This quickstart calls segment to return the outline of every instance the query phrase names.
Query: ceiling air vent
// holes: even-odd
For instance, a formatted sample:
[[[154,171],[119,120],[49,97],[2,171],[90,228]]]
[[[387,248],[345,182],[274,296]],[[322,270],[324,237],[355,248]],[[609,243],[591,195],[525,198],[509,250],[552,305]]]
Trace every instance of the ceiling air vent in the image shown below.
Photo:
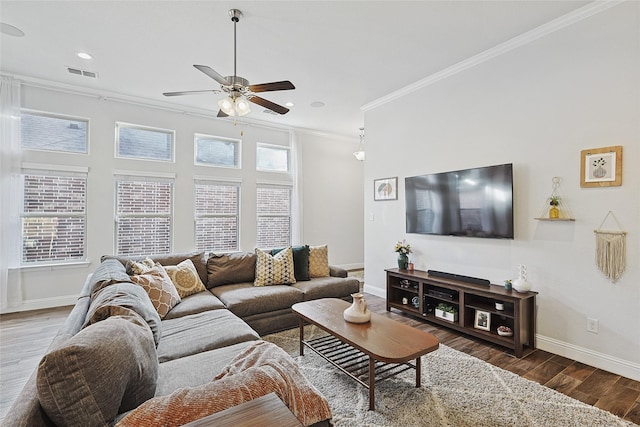
[[[68,72],[72,74],[79,75],[92,78],[97,78],[98,74],[95,72],[88,71],[66,66],[68,67],[67,68]]]

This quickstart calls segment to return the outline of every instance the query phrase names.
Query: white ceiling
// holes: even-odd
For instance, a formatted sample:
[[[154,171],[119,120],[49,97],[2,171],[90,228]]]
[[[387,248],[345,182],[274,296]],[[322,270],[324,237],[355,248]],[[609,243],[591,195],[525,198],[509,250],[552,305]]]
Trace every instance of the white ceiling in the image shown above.
[[[238,7],[245,15],[237,25],[238,50],[237,73],[254,84],[289,79],[297,88],[293,91],[263,93],[263,97],[280,104],[291,101],[296,105],[283,117],[267,114],[257,105],[252,107],[251,119],[356,138],[363,123],[362,106],[585,5],[583,1],[476,1],[33,1],[0,1],[0,21],[17,27],[25,33],[25,37],[13,37],[2,34],[0,40],[0,68],[3,73],[79,87],[88,90],[136,97],[151,103],[169,105],[186,110],[217,113],[218,94],[204,94],[170,98],[162,96],[162,92],[219,88],[217,83],[191,66],[195,64],[208,65],[223,75],[233,75],[233,25],[228,14],[229,9]],[[98,80],[68,73],[66,66],[97,72]],[[80,51],[92,53],[94,60],[82,60],[75,55]],[[309,105],[319,100],[326,105],[318,109]]]

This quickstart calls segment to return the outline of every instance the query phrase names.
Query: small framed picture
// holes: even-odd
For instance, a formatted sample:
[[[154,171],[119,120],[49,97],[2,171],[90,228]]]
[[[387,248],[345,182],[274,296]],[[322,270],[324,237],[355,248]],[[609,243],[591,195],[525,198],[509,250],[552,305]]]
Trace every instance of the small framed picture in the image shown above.
[[[583,150],[581,152],[581,163],[580,168],[581,172],[581,187],[595,187],[618,186],[622,186],[622,146],[607,147]]]
[[[391,200],[397,200],[398,196],[397,191],[397,186],[398,178],[395,177],[391,178],[375,179],[374,182],[374,201]]]
[[[481,330],[490,331],[490,320],[491,322],[490,312],[480,310],[476,310],[475,313],[474,327]]]

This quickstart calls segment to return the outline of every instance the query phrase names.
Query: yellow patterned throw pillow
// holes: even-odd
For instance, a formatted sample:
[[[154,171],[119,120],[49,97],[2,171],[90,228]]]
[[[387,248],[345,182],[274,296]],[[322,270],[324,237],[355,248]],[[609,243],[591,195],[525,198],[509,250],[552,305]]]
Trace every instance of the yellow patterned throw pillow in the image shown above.
[[[177,290],[180,298],[184,298],[190,295],[206,290],[191,259],[187,259],[174,266],[163,266],[164,268]]]
[[[322,245],[320,246],[309,246],[310,250],[309,257],[309,275],[311,278],[322,277],[328,277],[330,274],[330,270],[328,260],[328,245]]]
[[[150,257],[146,257],[144,260],[138,261],[129,260],[125,266],[128,274],[133,275],[141,275],[146,273],[154,267],[155,263]]]
[[[293,254],[291,246],[273,256],[269,253],[256,248],[255,252],[257,256],[255,275],[254,286],[264,286],[290,284],[296,283],[294,271]]]

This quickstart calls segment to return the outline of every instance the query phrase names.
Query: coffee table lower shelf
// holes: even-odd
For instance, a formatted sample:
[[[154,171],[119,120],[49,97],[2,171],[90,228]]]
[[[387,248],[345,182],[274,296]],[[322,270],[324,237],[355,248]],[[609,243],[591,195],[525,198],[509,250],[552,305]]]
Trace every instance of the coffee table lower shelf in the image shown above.
[[[416,371],[416,387],[420,387],[420,357],[416,358],[415,363],[408,362],[400,363],[384,363],[379,361],[331,335],[329,335],[309,340],[301,340],[301,343],[319,355],[348,376],[369,390],[370,410],[374,410],[374,391],[375,383],[388,379],[408,370],[412,369]]]

